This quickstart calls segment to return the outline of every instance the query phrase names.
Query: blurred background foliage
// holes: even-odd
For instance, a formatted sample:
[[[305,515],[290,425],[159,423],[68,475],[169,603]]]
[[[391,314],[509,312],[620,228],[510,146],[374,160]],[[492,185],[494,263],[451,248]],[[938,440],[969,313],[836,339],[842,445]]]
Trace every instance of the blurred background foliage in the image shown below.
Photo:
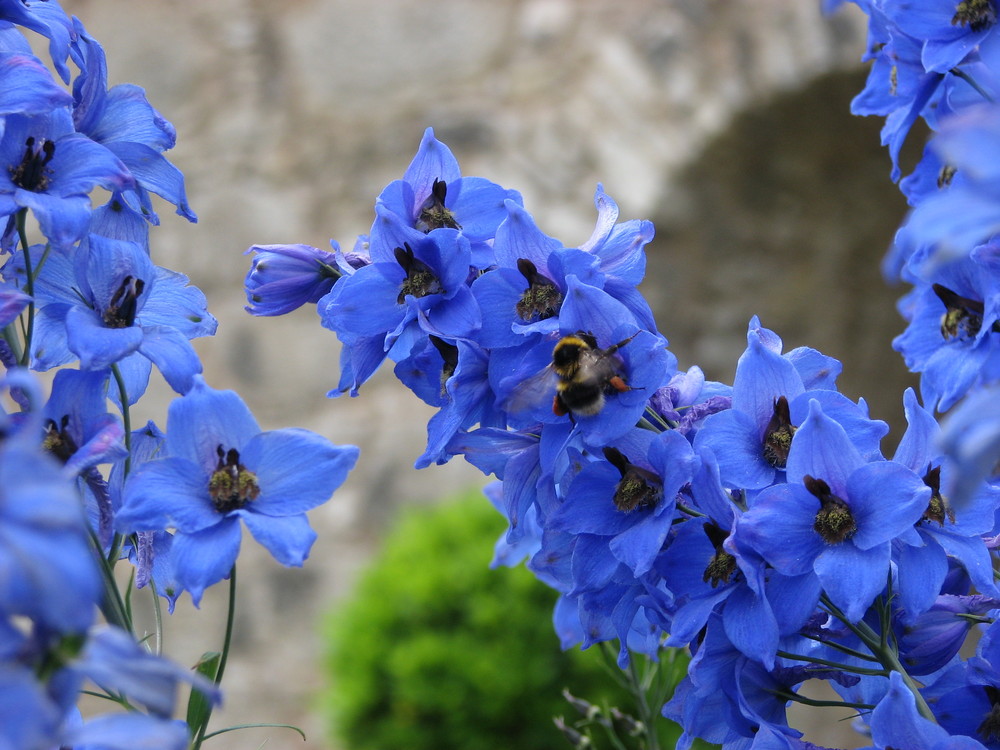
[[[335,739],[351,750],[469,750],[541,750],[571,746],[554,724],[553,717],[564,716],[566,725],[591,733],[594,748],[613,747],[600,720],[609,720],[612,706],[633,715],[636,705],[628,690],[617,682],[624,676],[613,663],[617,648],[561,651],[551,622],[556,593],[535,579],[525,567],[489,569],[493,544],[507,524],[477,490],[437,506],[403,511],[353,592],[326,617],[324,625],[328,686],[322,701]],[[684,673],[687,657],[664,658],[661,679],[678,680]],[[673,747],[678,733],[676,726],[660,718],[656,723],[660,748]],[[630,749],[646,746],[642,738],[629,736],[630,721],[615,721],[617,737]],[[590,721],[561,695],[564,689],[594,705]]]

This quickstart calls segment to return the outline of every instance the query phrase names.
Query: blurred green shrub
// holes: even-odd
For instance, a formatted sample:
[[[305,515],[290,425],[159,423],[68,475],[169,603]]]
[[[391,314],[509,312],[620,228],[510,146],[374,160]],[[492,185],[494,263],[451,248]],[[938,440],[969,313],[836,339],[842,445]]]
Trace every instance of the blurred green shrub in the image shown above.
[[[506,522],[478,492],[438,507],[422,507],[406,512],[386,538],[381,552],[361,577],[352,596],[337,605],[325,621],[327,690],[323,700],[335,736],[351,750],[546,750],[571,747],[553,724],[553,716],[565,716],[567,725],[581,718],[561,695],[563,687],[595,704],[634,711],[633,700],[606,670],[600,649],[561,651],[551,621],[556,594],[522,567],[489,569],[494,544]]]

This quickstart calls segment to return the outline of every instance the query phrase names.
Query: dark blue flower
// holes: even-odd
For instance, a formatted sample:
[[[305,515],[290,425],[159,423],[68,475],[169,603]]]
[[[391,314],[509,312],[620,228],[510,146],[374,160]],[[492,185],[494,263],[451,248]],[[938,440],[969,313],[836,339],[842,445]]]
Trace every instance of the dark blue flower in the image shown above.
[[[401,179],[391,183],[382,191],[375,204],[376,217],[369,236],[371,257],[374,262],[389,262],[393,260],[395,248],[418,242],[422,236],[440,229],[458,230],[471,244],[471,261],[477,268],[486,268],[494,263],[489,242],[506,215],[504,204],[509,199],[521,204],[520,195],[515,191],[505,189],[483,178],[462,176],[457,161],[448,147],[434,137],[433,128],[427,128],[414,158]]]
[[[315,303],[330,291],[334,283],[342,274],[338,268],[335,254],[305,245],[253,245],[244,254],[255,253],[244,284],[248,303],[244,308],[252,314],[259,316],[275,316],[285,314],[307,303]]]
[[[825,415],[816,400],[811,402],[807,419],[799,427],[788,458],[786,473],[789,482],[763,490],[737,525],[737,536],[783,575],[794,576],[815,572],[833,603],[844,611],[851,621],[858,621],[876,596],[883,590],[889,569],[891,539],[908,532],[926,509],[931,491],[916,474],[903,465],[887,461],[865,462],[844,427]]]
[[[446,340],[471,335],[481,324],[480,310],[467,284],[471,254],[468,241],[455,229],[443,229],[396,248],[392,261],[376,261],[343,278],[317,303],[323,326],[335,331],[350,353],[352,393],[369,378],[388,353],[398,360],[408,355],[417,341],[430,333]]]
[[[147,462],[128,478],[124,492],[124,503],[115,520],[121,533],[175,529],[172,553],[176,578],[198,604],[205,588],[228,576],[239,552],[242,524],[281,564],[301,567],[316,536],[309,525],[305,512],[326,501],[345,478],[357,459],[358,448],[336,446],[320,436],[297,428],[261,432],[249,410],[235,392],[212,390],[198,376],[187,395],[172,402],[168,415],[166,456]]]
[[[781,480],[797,426],[807,415],[810,400],[818,400],[826,413],[848,428],[855,439],[857,449],[866,457],[877,455],[880,440],[889,429],[884,422],[869,419],[864,404],[855,404],[831,388],[840,369],[840,363],[814,351],[798,349],[782,356],[782,341],[771,331],[762,327],[756,316],[750,322],[747,335],[748,346],[739,361],[732,391],[732,408],[707,416],[696,437],[695,446],[709,448],[717,457],[722,482],[726,487],[750,490],[761,489]]]
[[[1000,330],[1000,279],[993,270],[973,257],[967,257],[936,269],[929,283],[922,283],[914,292],[909,324],[905,332],[893,340],[893,347],[902,354],[910,371],[921,373],[921,390],[924,402],[930,407],[943,411],[950,409],[974,384],[1000,376],[1000,335],[995,328]],[[984,253],[997,250],[1000,243],[993,242],[981,249]]]

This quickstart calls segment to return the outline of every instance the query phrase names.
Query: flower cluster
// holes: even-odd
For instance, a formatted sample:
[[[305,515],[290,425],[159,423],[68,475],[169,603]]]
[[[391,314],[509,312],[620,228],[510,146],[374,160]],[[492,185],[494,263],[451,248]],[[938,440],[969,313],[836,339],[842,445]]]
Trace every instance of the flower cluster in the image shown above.
[[[452,153],[428,129],[410,166],[378,196],[372,229],[347,252],[296,245],[256,246],[246,285],[249,312],[267,316],[315,302],[323,326],[335,332],[342,346],[340,382],[330,395],[357,392],[387,357],[400,381],[436,410],[418,468],[461,455],[496,481],[485,492],[510,525],[496,547],[495,565],[521,562],[560,593],[553,620],[564,647],[618,640],[622,668],[638,653],[654,657],[665,646],[691,649],[691,669],[662,713],[684,726],[683,748],[699,737],[727,748],[813,748],[787,720],[786,708],[809,680],[828,681],[878,748],[1000,748],[1000,661],[992,652],[1000,600],[991,553],[999,533],[1000,484],[993,483],[1000,443],[995,390],[959,409],[942,432],[933,410],[949,408],[969,391],[999,380],[1000,268],[1000,193],[993,168],[1000,153],[1000,113],[991,102],[994,0],[858,0],[871,17],[871,76],[854,109],[887,116],[885,136],[897,175],[899,147],[920,114],[938,131],[919,167],[902,183],[915,208],[885,266],[917,287],[900,305],[911,325],[895,344],[921,378],[922,403],[912,388],[902,396],[908,427],[891,456],[880,447],[889,427],[836,389],[840,363],[807,346],[786,351],[779,336],[753,317],[732,385],[707,381],[698,366],[681,371],[639,290],[653,228],[648,221],[620,221],[617,204],[598,185],[596,227],[586,243],[570,247],[543,232],[517,193],[480,178],[463,177]],[[962,659],[958,652],[976,623],[984,630],[974,658]]]
[[[104,51],[77,18],[68,17],[56,1],[0,1],[0,246],[5,256],[0,275],[0,359],[7,371],[0,381],[13,410],[0,410],[0,747],[22,750],[153,747],[174,750],[200,746],[219,691],[228,645],[192,672],[160,656],[161,633],[134,632],[131,587],[150,586],[172,606],[188,590],[196,606],[206,588],[234,575],[243,524],[283,565],[302,565],[314,540],[305,512],[328,499],[354,464],[358,451],[297,428],[262,432],[242,400],[233,392],[213,390],[206,384],[191,339],[216,333],[204,295],[183,275],[156,265],[150,255],[149,226],[158,224],[152,195],[175,206],[178,214],[194,222],[181,173],[163,155],[174,145],[175,131],[135,85],[108,86]],[[132,431],[129,408],[142,397],[154,366],[178,396],[169,408],[166,434],[154,424]],[[105,697],[126,711],[83,717],[75,706],[82,692]],[[32,54],[24,28],[49,39],[50,66]],[[127,590],[120,589],[113,569],[122,560],[135,566]],[[191,687],[186,722],[175,718],[178,687]],[[48,396],[29,370],[46,371],[57,367]],[[96,206],[96,188],[107,192]]]

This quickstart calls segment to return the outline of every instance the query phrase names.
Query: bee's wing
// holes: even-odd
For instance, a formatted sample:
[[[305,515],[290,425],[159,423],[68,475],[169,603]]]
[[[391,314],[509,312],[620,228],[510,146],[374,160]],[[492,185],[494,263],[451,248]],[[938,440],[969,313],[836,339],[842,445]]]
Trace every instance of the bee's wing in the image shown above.
[[[551,400],[556,391],[558,376],[551,364],[516,384],[501,404],[504,411],[514,414],[528,410],[538,406],[547,400]]]

